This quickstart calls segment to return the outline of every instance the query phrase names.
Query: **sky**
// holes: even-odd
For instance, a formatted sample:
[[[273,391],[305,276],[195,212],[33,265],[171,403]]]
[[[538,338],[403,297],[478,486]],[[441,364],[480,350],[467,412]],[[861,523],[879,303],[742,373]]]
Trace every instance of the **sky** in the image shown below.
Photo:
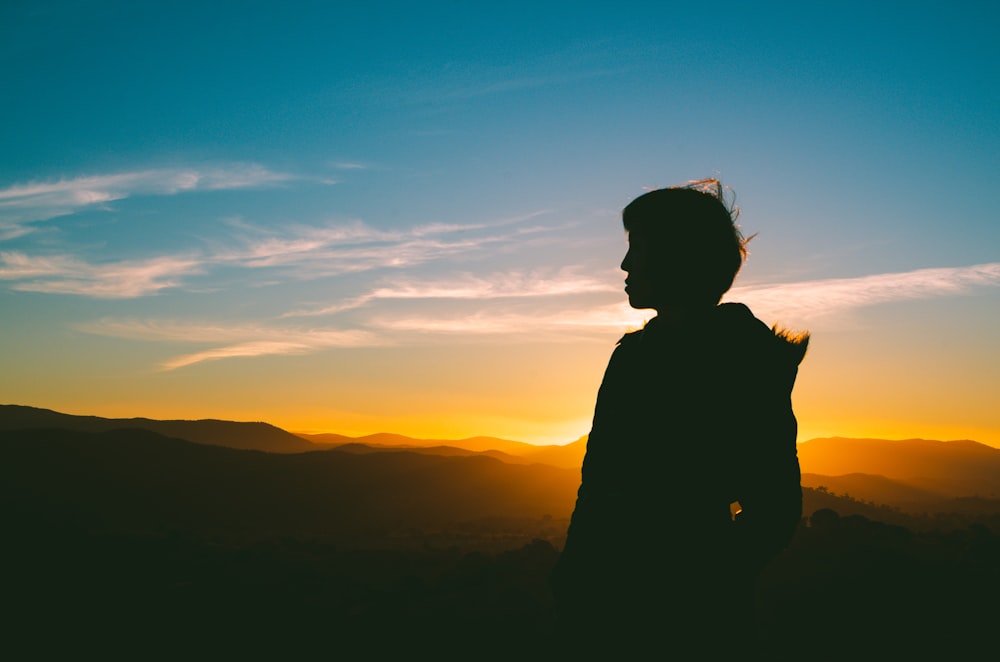
[[[407,2],[9,2],[0,11],[0,401],[97,416],[265,421],[292,431],[361,435],[384,431],[445,440],[484,434],[535,443],[568,443],[587,433],[604,368],[617,339],[653,314],[628,308],[619,265],[627,246],[620,209],[649,189],[717,176],[735,197],[751,254],[726,300],[746,302],[761,320],[813,334],[793,396],[800,441],[823,436],[972,439],[1000,448],[1000,226],[998,221],[1000,8],[988,2],[686,3]]]

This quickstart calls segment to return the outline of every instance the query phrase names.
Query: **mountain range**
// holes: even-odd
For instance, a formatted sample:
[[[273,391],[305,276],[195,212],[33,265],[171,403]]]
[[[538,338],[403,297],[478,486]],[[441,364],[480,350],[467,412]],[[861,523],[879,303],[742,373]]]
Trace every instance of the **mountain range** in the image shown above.
[[[573,471],[539,464],[511,465],[486,456],[454,457],[403,452],[361,454],[332,450],[282,454],[198,444],[135,428],[91,432],[37,428],[5,432],[0,447],[0,490],[7,517],[23,522],[47,522],[58,528],[163,536],[173,532],[228,544],[268,539],[313,539],[342,544],[378,546],[388,541],[452,529],[458,524],[491,518],[540,520],[569,517],[579,476]]]
[[[511,440],[483,436],[457,440],[421,439],[386,433],[355,437],[333,434],[295,434],[266,423],[215,420],[165,421],[142,418],[115,419],[70,415],[45,409],[15,405],[0,405],[0,438],[4,438],[8,485],[27,485],[14,474],[34,472],[38,495],[100,493],[101,481],[137,481],[129,488],[132,501],[155,503],[158,511],[169,512],[166,501],[178,498],[178,486],[189,485],[189,493],[208,499],[220,481],[229,484],[227,495],[211,497],[216,517],[239,522],[251,502],[258,517],[269,511],[264,494],[279,490],[286,509],[317,512],[314,504],[350,503],[357,522],[345,522],[342,514],[324,511],[315,516],[340,531],[364,528],[359,522],[392,520],[392,508],[409,503],[411,513],[423,512],[421,525],[431,527],[472,517],[566,517],[571,512],[587,440],[586,436],[565,445],[538,446]],[[990,510],[1000,503],[1000,450],[972,441],[854,439],[833,437],[808,440],[797,444],[804,484],[813,503],[847,495],[856,502],[878,504],[917,513],[956,508],[955,499],[976,499],[961,506]],[[268,527],[282,528],[277,513]]]
[[[21,429],[51,428],[87,432],[99,432],[127,428],[148,430],[164,436],[187,440],[195,443],[279,453],[294,453],[316,450],[317,446],[296,435],[269,424],[261,422],[238,422],[210,419],[193,421],[187,420],[157,420],[145,418],[116,419],[66,414],[46,409],[16,405],[0,405],[0,432]]]
[[[535,447],[503,439],[425,440],[387,434],[363,437],[296,435],[264,423],[97,418],[11,405],[0,407],[0,502],[4,507],[8,639],[14,647],[61,660],[92,649],[117,660],[146,656],[303,657],[333,651],[373,660],[422,655],[455,660],[497,651],[498,638],[509,645],[499,659],[560,657],[539,651],[553,621],[548,583],[574,504],[586,437],[561,447]],[[997,476],[997,450],[970,442],[817,439],[800,443],[806,525],[761,576],[758,603],[764,638],[797,656],[836,652],[830,659],[966,659],[990,649],[993,631],[988,596],[996,595],[1000,499],[989,498]]]
[[[831,476],[844,476],[856,474],[878,475],[916,489],[909,496],[919,498],[921,492],[928,495],[1000,497],[1000,450],[971,440],[943,441],[920,439],[891,440],[830,437],[814,439],[798,444],[798,454],[803,471]]]

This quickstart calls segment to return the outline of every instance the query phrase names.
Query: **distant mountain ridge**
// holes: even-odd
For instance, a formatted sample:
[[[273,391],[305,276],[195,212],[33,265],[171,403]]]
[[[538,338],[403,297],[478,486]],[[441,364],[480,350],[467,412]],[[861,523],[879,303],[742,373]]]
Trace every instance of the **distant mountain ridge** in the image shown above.
[[[43,524],[48,521],[115,533],[164,535],[181,530],[208,540],[239,542],[290,537],[353,544],[383,544],[415,532],[428,533],[488,518],[530,519],[567,518],[572,509],[579,476],[574,471],[538,464],[509,464],[486,456],[454,457],[408,452],[356,453],[328,450],[292,454],[239,450],[169,438],[148,430],[125,428],[95,432],[39,428],[7,431],[0,445],[0,498],[9,506],[4,517]]]
[[[8,506],[4,517],[25,527],[63,528],[131,535],[171,535],[175,532],[225,544],[285,538],[377,547],[419,543],[423,536],[462,534],[475,537],[494,520],[542,523],[557,544],[575,502],[580,472],[541,464],[512,464],[481,455],[460,457],[384,449],[355,452],[332,450],[285,454],[233,449],[168,438],[150,431],[133,428],[88,432],[38,428],[7,431],[0,442],[0,500]],[[874,504],[804,487],[804,515],[826,507],[844,515],[856,514],[904,525],[918,525],[916,518]],[[980,504],[968,504],[968,513],[983,512]]]
[[[422,452],[432,452],[436,449],[443,453],[454,454],[459,450],[489,455],[508,462],[548,464],[563,468],[578,469],[582,463],[586,448],[586,436],[564,445],[539,445],[487,436],[479,436],[457,440],[423,439],[392,433],[379,433],[357,437],[329,433],[319,434],[298,433],[302,438],[315,444],[330,447],[340,447],[349,446],[357,451],[359,446],[377,449],[415,450]]]
[[[453,447],[403,450],[372,446],[293,453],[242,450],[175,439],[132,426],[97,432],[38,427],[14,429],[0,425],[0,492],[6,536],[8,627],[16,646],[61,660],[88,650],[130,659],[151,647],[173,657],[190,657],[192,650],[231,657],[310,657],[319,649],[385,659],[418,656],[457,659],[497,651],[496,638],[513,643],[497,659],[548,657],[549,629],[532,638],[532,623],[550,623],[549,573],[562,546],[580,477],[579,469],[561,469],[537,463],[514,464]],[[836,659],[930,659],[974,659],[992,645],[991,597],[995,595],[1000,505],[987,512],[971,499],[967,509],[910,514],[859,500],[852,482],[833,490],[803,489],[806,524],[761,578],[762,610],[792,658],[817,652],[823,659],[837,641]],[[887,490],[908,488],[884,477],[847,474],[844,481],[875,481]],[[647,525],[669,541],[670,522],[650,521]],[[384,656],[372,644],[382,638],[401,647]],[[622,536],[621,545],[633,545],[645,536]],[[886,643],[884,650],[870,647],[873,634]],[[928,636],[939,638],[941,648],[928,648]],[[853,499],[832,492],[850,489]]]
[[[1000,450],[971,440],[937,441],[920,439],[894,440],[831,437],[807,440],[797,445],[804,487],[826,487],[834,494],[849,494],[854,498],[910,508],[963,497],[1000,498]],[[101,432],[119,429],[144,429],[166,437],[215,446],[289,454],[337,448],[354,455],[406,451],[426,455],[458,457],[486,456],[513,465],[543,464],[579,472],[586,449],[587,436],[564,445],[541,446],[484,435],[457,440],[421,439],[393,433],[380,433],[358,437],[334,434],[294,434],[264,422],[237,422],[212,419],[192,421],[167,421],[144,418],[117,419],[70,415],[46,409],[16,405],[0,405],[0,437],[14,430],[47,428],[86,432]]]
[[[1000,498],[1000,450],[971,440],[941,441],[918,439],[895,440],[831,437],[814,439],[798,444],[798,455],[803,472],[832,476],[845,476],[849,474],[868,474],[881,476],[927,492],[951,497],[978,496]]]
[[[938,502],[946,495],[926,490],[879,475],[856,473],[833,476],[810,473],[802,473],[801,483],[803,487],[821,488],[836,494],[849,495],[882,504],[916,506]]]
[[[342,452],[361,454],[409,452],[419,454],[452,457],[464,457],[481,456],[490,457],[509,464],[529,464],[533,462],[522,457],[494,450],[484,451],[474,451],[454,446],[390,446],[370,445],[352,442],[334,446],[330,449]]]
[[[478,436],[461,439],[434,439],[416,438],[396,433],[383,432],[355,437],[332,433],[311,434],[295,433],[306,440],[319,445],[340,445],[348,443],[358,443],[370,446],[377,446],[397,448],[420,448],[438,446],[449,446],[477,452],[483,452],[493,450],[515,454],[529,451],[539,447],[529,443],[488,436]]]
[[[317,450],[317,446],[296,435],[264,422],[236,422],[213,419],[193,420],[158,420],[143,418],[116,419],[66,414],[47,409],[18,405],[0,405],[0,431],[47,428],[91,432],[102,432],[111,430],[132,428],[148,430],[166,436],[196,443],[243,449],[282,453],[294,453]]]

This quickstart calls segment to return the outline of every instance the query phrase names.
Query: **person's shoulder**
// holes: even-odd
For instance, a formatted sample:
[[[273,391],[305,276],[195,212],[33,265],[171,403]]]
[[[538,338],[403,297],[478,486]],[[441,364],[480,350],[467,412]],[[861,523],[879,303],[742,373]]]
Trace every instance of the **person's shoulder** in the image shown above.
[[[727,302],[716,307],[716,328],[720,333],[744,352],[759,353],[796,364],[802,361],[808,347],[810,336],[808,332],[793,331],[776,324],[769,326],[755,316],[747,305],[736,302]]]
[[[618,339],[615,344],[616,347],[624,346],[628,346],[638,342],[642,335],[643,328],[627,332]]]
[[[714,310],[714,318],[719,326],[733,330],[741,330],[745,332],[749,330],[757,330],[760,328],[767,328],[765,324],[757,318],[747,305],[739,302],[726,302],[716,306]]]

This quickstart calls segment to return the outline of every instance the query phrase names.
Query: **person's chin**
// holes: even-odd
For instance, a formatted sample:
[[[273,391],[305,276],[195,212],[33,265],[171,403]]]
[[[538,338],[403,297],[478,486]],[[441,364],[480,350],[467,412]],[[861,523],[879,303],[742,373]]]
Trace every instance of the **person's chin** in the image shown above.
[[[650,309],[655,307],[650,303],[637,296],[634,296],[630,294],[628,298],[630,307],[639,310]]]

